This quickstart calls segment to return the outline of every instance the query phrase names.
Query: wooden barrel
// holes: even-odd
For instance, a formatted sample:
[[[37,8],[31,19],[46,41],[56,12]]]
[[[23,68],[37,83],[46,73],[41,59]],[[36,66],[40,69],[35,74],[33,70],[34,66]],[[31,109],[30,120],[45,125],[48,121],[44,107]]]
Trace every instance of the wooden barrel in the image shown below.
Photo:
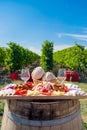
[[[82,124],[80,112],[80,108],[79,101],[77,100],[66,100],[48,101],[38,101],[20,100],[17,99],[13,100],[6,100],[2,122],[1,130],[82,130]]]

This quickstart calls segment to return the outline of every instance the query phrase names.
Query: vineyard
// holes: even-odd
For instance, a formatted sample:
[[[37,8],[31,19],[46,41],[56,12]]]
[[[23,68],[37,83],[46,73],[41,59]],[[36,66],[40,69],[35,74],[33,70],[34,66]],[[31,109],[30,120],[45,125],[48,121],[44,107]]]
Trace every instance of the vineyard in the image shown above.
[[[59,51],[55,52],[53,52],[53,43],[49,42],[50,41],[45,41],[42,45],[42,50],[41,48],[42,53],[41,56],[40,56],[34,52],[21,46],[20,45],[13,42],[8,43],[8,47],[7,48],[3,47],[0,47],[0,68],[4,67],[7,71],[11,72],[13,71],[17,71],[21,69],[22,69],[23,66],[26,65],[29,67],[34,62],[38,60],[40,61],[40,65],[45,69],[43,70],[50,71],[48,70],[56,72],[58,70],[58,66],[59,67],[66,68],[70,68],[72,70],[78,71],[83,73],[87,66],[87,49],[85,49],[85,47],[78,44],[76,44],[72,47]],[[56,66],[56,68],[55,69],[55,64]]]
[[[29,68],[29,69],[31,73],[33,69],[38,66],[42,66],[43,67],[45,71],[51,71],[56,75],[57,75],[58,69],[61,68],[70,69],[71,71],[75,71],[79,73],[80,75],[80,81],[75,83],[77,84],[85,91],[87,92],[87,87],[86,89],[87,83],[87,49],[85,49],[85,47],[78,44],[76,44],[72,47],[60,51],[54,52],[53,51],[53,43],[48,41],[45,41],[42,46],[42,52],[41,56],[40,56],[34,52],[33,52],[30,50],[23,47],[18,44],[12,42],[8,43],[8,47],[7,48],[3,47],[0,47],[0,87],[4,87],[7,84],[15,82],[21,82],[20,77],[20,73],[23,66],[27,65]],[[86,100],[81,101],[81,112],[84,126],[84,130],[86,130],[87,128],[87,123],[86,125],[87,119],[87,113],[86,109],[85,109],[87,105]],[[15,80],[14,81],[10,78],[10,74],[12,73],[14,72],[18,73],[18,78]],[[2,118],[4,103],[2,100],[0,103],[0,114]]]

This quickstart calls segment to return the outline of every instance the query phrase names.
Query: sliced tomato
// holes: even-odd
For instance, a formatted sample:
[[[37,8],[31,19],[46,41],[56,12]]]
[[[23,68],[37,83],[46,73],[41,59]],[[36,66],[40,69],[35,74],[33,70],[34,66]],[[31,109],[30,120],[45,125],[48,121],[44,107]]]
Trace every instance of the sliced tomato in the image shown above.
[[[32,82],[27,82],[27,85],[30,87],[28,88],[33,88],[34,86]]]
[[[43,90],[42,88],[42,92],[48,92],[48,90],[44,88]]]
[[[53,90],[49,90],[48,92],[43,92],[42,90],[41,94],[48,96],[50,96],[52,94]]]

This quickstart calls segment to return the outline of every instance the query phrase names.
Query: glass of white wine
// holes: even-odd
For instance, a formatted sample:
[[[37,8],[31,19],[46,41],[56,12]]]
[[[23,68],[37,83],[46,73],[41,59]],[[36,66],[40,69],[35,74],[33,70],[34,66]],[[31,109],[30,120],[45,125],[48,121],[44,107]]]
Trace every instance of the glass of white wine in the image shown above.
[[[26,67],[24,67],[21,71],[21,78],[24,82],[25,84],[30,78],[30,73],[28,68]]]
[[[66,80],[66,73],[65,75],[66,69],[62,69],[62,68],[58,70],[58,72],[57,77],[61,84],[65,82],[64,81]]]

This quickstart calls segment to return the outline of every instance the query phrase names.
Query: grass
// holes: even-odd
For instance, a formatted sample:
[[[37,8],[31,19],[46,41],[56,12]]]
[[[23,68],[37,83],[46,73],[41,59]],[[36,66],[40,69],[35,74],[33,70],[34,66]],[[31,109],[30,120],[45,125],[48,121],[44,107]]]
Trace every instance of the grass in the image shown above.
[[[87,130],[87,99],[80,99],[81,108],[80,106],[81,110],[81,114],[83,122],[84,128],[84,130]],[[68,82],[70,83],[77,84],[83,91],[87,92],[87,83],[77,82]],[[1,124],[2,117],[3,113],[4,105],[4,100],[0,100],[0,126]],[[14,81],[11,83],[16,83],[19,84],[23,82],[19,80],[18,80],[19,81]],[[5,84],[3,85],[0,86],[1,87],[3,87],[7,85]]]
[[[86,128],[86,130],[87,130],[87,99],[81,99],[79,100],[80,102],[81,115],[83,122],[83,123]],[[83,91],[87,92],[87,83],[79,82],[70,82],[68,83],[77,84]],[[85,128],[83,129],[85,130]]]
[[[4,100],[0,100],[0,125],[1,127],[2,118],[4,106]]]
[[[80,99],[81,108],[81,112],[82,118],[84,121],[85,122],[87,122],[87,99]],[[83,89],[81,90],[85,90],[83,91],[87,92],[87,83],[78,83],[79,87]]]

